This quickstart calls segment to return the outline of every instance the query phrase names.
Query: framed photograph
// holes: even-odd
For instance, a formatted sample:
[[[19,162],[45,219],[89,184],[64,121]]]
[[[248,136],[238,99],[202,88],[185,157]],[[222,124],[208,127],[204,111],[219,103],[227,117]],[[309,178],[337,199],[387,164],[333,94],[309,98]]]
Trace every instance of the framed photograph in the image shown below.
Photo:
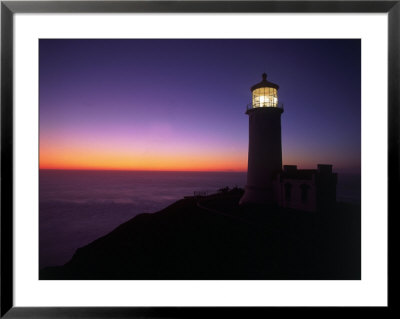
[[[399,80],[399,31],[400,3],[396,1],[53,1],[2,1],[1,6],[1,184],[1,316],[12,317],[193,317],[236,313],[264,315],[307,307],[306,311],[373,307],[385,314],[392,304],[389,291],[389,211],[394,209],[393,191],[399,186],[398,156]]]

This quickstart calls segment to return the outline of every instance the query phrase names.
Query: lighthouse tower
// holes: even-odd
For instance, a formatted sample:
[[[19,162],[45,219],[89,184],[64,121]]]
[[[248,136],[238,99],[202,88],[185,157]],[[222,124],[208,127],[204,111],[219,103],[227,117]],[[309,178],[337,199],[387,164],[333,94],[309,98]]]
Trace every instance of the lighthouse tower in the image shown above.
[[[244,195],[240,200],[239,204],[254,203],[272,203],[276,202],[276,197],[274,193],[273,181],[282,169],[281,121],[281,115],[283,112],[283,107],[278,101],[278,96],[277,92],[279,88],[277,84],[267,81],[267,73],[262,74],[262,81],[251,87],[252,97],[252,102],[247,107],[246,113],[249,117],[249,137],[248,160],[247,182]]]

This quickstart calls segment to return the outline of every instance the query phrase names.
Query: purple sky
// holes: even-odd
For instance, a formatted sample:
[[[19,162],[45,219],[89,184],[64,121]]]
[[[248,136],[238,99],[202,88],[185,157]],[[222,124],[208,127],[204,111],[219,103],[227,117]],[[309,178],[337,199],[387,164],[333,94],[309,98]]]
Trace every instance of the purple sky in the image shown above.
[[[43,39],[39,41],[40,71],[40,168],[152,169],[181,170],[247,170],[248,118],[244,109],[251,100],[250,87],[260,81],[262,72],[266,72],[269,80],[279,85],[279,99],[284,105],[285,111],[282,116],[283,164],[296,164],[301,168],[314,168],[317,163],[333,163],[335,171],[359,173],[361,157],[361,40],[114,40],[59,40]]]

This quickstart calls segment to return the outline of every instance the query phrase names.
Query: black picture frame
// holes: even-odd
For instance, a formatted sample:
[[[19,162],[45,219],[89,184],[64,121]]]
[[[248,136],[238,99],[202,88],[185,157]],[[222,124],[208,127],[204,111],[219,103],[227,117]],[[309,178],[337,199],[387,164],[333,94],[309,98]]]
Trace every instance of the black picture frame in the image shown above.
[[[312,311],[319,315],[329,311],[334,317],[345,311],[349,312],[349,308],[335,307],[252,307],[227,308],[193,307],[70,307],[14,307],[13,298],[13,21],[15,13],[70,13],[171,12],[177,13],[202,12],[267,12],[280,13],[285,12],[342,13],[388,13],[388,128],[389,172],[382,172],[388,175],[388,198],[389,208],[388,215],[389,253],[393,246],[389,244],[393,242],[393,215],[398,212],[396,200],[399,183],[399,140],[400,62],[400,0],[392,1],[282,1],[273,1],[1,1],[1,266],[1,277],[0,316],[7,318],[123,318],[147,317],[156,318],[200,317],[240,315],[247,318],[285,313],[297,310],[302,316]],[[394,307],[393,296],[389,290],[388,307],[366,308],[351,308],[361,314],[373,313],[379,316],[390,314]],[[395,267],[391,265],[388,271]],[[388,287],[392,287],[389,280]]]

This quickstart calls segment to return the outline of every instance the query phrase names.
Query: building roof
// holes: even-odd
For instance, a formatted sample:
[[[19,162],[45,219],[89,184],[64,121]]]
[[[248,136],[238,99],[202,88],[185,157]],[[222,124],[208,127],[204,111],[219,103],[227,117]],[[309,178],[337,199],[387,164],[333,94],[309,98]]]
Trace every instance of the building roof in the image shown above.
[[[318,172],[317,171],[316,169],[300,169],[302,170],[286,171],[282,171],[280,174],[281,178],[295,179],[298,180],[311,180],[313,175],[314,175]]]
[[[264,73],[262,75],[262,81],[252,86],[250,90],[253,91],[256,89],[264,87],[269,87],[277,89],[279,89],[279,86],[277,84],[267,81],[267,75],[268,74]]]

